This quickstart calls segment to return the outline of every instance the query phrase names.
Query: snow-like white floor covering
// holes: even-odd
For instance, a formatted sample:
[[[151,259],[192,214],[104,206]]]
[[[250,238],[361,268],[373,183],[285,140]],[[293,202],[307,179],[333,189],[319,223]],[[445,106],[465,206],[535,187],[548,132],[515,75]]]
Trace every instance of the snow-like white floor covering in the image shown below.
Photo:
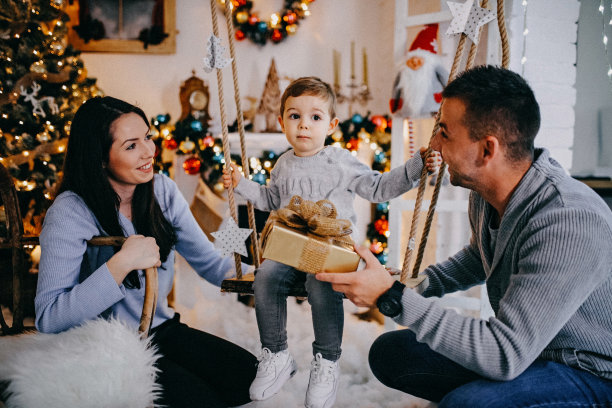
[[[183,322],[229,340],[259,355],[260,345],[254,309],[237,302],[237,294],[222,294],[217,287],[209,284],[199,277],[195,273],[183,259],[177,256],[176,273],[176,309],[180,314]],[[423,400],[386,387],[379,382],[370,371],[367,359],[370,345],[385,329],[379,324],[360,320],[353,313],[358,309],[345,299],[345,325],[342,356],[340,360],[341,376],[335,408],[420,408],[436,406]],[[289,349],[298,363],[298,371],[294,377],[288,381],[279,393],[267,401],[247,404],[245,408],[303,407],[312,356],[311,344],[314,339],[309,305],[306,301],[298,304],[293,297],[288,299],[288,323]]]

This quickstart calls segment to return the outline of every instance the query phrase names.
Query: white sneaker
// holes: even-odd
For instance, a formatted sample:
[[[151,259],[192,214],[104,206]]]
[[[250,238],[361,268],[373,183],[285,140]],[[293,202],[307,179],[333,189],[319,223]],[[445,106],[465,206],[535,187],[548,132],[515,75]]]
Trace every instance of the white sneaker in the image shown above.
[[[306,395],[305,408],[331,408],[335,402],[340,372],[338,363],[324,359],[320,353],[317,353],[311,364],[310,378]]]
[[[258,360],[259,360],[256,376],[250,387],[249,391],[251,400],[265,400],[276,394],[282,387],[286,381],[296,373],[297,369],[297,364],[287,349],[274,354],[267,348],[263,348]]]

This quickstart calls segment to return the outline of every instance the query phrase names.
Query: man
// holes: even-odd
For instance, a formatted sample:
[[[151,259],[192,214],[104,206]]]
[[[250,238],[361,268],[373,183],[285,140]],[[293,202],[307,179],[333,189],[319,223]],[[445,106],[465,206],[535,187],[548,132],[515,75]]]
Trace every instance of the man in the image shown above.
[[[612,406],[612,213],[603,200],[583,184],[570,178],[545,149],[534,149],[533,142],[540,125],[539,107],[529,86],[518,74],[497,67],[483,66],[465,72],[444,89],[439,131],[431,144],[449,165],[450,183],[471,189],[469,216],[472,233],[469,245],[446,261],[429,267],[424,272],[429,282],[420,294],[394,281],[366,248],[356,249],[366,261],[366,269],[346,274],[318,274],[317,278],[331,283],[357,305],[376,305],[397,323],[410,328],[382,334],[371,347],[369,360],[373,373],[387,386],[439,403],[439,407],[509,407]],[[434,298],[485,282],[495,316],[485,320],[460,315],[439,305]]]

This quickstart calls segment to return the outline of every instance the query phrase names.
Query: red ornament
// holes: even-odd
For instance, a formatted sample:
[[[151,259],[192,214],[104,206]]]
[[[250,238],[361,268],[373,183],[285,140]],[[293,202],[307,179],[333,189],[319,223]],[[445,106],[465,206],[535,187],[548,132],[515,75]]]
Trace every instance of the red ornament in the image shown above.
[[[389,228],[389,224],[387,219],[383,217],[374,222],[374,226],[376,230],[379,234],[384,235],[388,232]]]
[[[346,148],[351,151],[355,151],[359,149],[359,144],[360,140],[357,138],[351,138],[346,144]]]
[[[280,30],[278,29],[274,29],[271,36],[271,40],[275,42],[277,42],[281,41],[283,37]]]
[[[258,15],[257,14],[253,14],[248,17],[248,22],[250,25],[254,25],[256,24],[260,21]]]
[[[379,129],[384,131],[387,127],[387,122],[386,118],[380,115],[375,115],[371,117],[371,122]]]
[[[235,35],[236,40],[241,41],[245,39],[246,38],[246,34],[241,30],[236,30]]]
[[[201,165],[201,160],[196,157],[192,157],[187,159],[184,161],[183,166],[185,173],[186,173],[190,175],[194,175],[199,173]]]
[[[375,239],[374,239],[371,244],[370,247],[370,251],[375,254],[377,255],[381,253],[384,249],[383,244]]]
[[[388,119],[387,122],[387,126],[390,130],[392,127],[392,119]]]
[[[212,147],[214,144],[214,139],[210,134],[202,139],[202,143],[206,146],[208,147]]]
[[[297,19],[297,15],[296,14],[292,12],[288,12],[287,14],[283,16],[283,20],[289,24],[293,24],[295,23]]]
[[[168,149],[169,150],[173,150],[177,149],[178,145],[177,141],[173,139],[165,139],[162,144],[164,148]]]

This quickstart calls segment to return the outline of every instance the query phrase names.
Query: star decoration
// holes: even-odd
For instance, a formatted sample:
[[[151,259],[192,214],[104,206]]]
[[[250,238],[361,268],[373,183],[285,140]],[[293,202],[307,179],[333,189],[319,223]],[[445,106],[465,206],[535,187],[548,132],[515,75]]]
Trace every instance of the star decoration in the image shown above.
[[[474,44],[478,44],[479,39],[480,27],[496,18],[496,13],[487,9],[479,7],[475,0],[466,0],[465,3],[447,2],[453,18],[445,35],[464,33],[472,40]]]
[[[215,238],[214,245],[221,253],[224,256],[228,256],[237,253],[248,257],[245,241],[248,238],[252,231],[251,229],[239,228],[234,219],[230,217],[227,222],[225,229],[212,232],[211,235]]]

